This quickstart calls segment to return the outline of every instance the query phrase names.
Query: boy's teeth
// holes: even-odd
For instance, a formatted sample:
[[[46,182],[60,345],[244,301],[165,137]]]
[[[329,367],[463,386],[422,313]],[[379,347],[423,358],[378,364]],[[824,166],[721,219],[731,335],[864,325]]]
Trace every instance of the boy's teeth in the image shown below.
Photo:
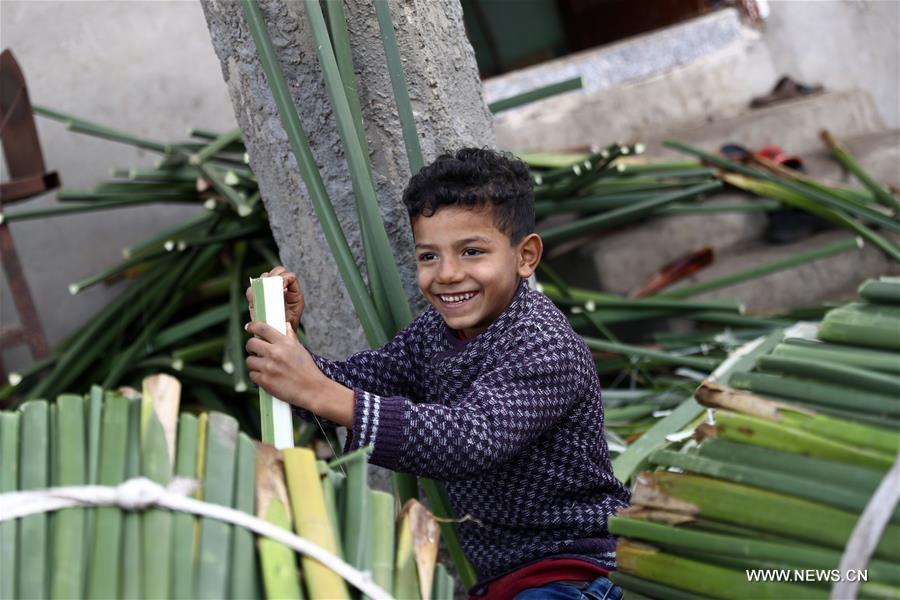
[[[465,301],[474,296],[474,293],[465,293],[467,294],[453,295],[440,295],[439,297],[445,302],[451,303]]]

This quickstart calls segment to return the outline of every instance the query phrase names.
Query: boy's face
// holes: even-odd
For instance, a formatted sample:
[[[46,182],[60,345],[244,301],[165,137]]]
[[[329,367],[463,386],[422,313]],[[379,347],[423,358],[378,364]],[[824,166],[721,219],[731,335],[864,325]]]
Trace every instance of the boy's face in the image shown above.
[[[507,234],[495,227],[493,212],[490,207],[471,209],[454,206],[439,208],[432,216],[415,218],[412,224],[415,241],[419,287],[426,298],[438,311],[451,328],[463,331],[468,338],[483,332],[503,311],[510,303],[521,277],[528,277],[533,273],[539,261],[542,247],[539,235],[530,234],[514,246]]]

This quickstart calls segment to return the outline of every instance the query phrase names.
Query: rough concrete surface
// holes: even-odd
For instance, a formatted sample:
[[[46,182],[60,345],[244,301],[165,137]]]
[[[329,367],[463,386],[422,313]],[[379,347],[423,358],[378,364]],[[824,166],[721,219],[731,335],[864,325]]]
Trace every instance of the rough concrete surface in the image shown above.
[[[783,74],[804,82],[824,84],[827,90],[838,92],[859,89],[871,94],[873,110],[887,127],[897,128],[900,114],[900,1],[820,0],[815,2],[783,1],[769,3],[770,14],[761,32],[741,25],[735,11],[725,10],[612,44],[492,78],[484,82],[490,101],[581,74],[585,88],[499,114],[495,122],[498,140],[503,148],[526,151],[558,150],[623,141],[643,141],[696,127],[704,122],[734,116],[744,111],[752,98],[767,93]]]
[[[559,150],[587,146],[603,146],[614,141],[635,142],[659,135],[683,124],[700,124],[734,115],[742,110],[752,97],[765,93],[776,76],[766,46],[762,44],[757,33],[750,30],[744,30],[727,44],[684,64],[677,64],[639,79],[611,87],[565,94],[527,105],[517,110],[500,113],[495,120],[498,141],[503,148],[525,151]],[[601,59],[605,48],[597,51],[597,60]]]
[[[840,92],[823,93],[780,103],[759,109],[749,110],[738,115],[705,123],[684,125],[661,135],[654,135],[646,139],[646,155],[654,157],[685,157],[682,153],[663,147],[663,139],[672,138],[711,151],[715,151],[725,142],[736,142],[754,150],[768,144],[775,144],[791,154],[823,147],[818,134],[824,127],[840,138],[854,137],[884,131],[885,124],[870,94],[861,90],[849,90]]]
[[[831,90],[863,89],[871,94],[886,125],[891,128],[900,127],[900,3],[895,0],[820,0],[809,2],[780,0],[769,2],[771,12],[766,21],[763,37],[778,71],[808,83],[821,83]]]
[[[483,83],[487,102],[493,102],[574,77],[582,77],[581,94],[588,94],[654,76],[712,54],[740,40],[745,35],[736,9],[730,8],[676,24],[666,28],[595,48],[589,49],[490,78]],[[526,108],[510,109],[509,115]]]
[[[667,263],[690,252],[709,246],[717,256],[731,248],[752,242],[760,237],[765,228],[766,218],[763,213],[720,213],[722,214],[673,216],[651,218],[639,225],[602,232],[597,240],[575,251],[575,255],[551,260],[566,280],[588,282],[591,270],[596,272],[600,289],[619,294],[627,294]],[[708,204],[732,203],[746,200],[746,196],[734,193],[719,195],[705,202]]]
[[[862,248],[801,265],[741,284],[695,296],[697,300],[720,298],[739,298],[750,313],[764,313],[788,308],[846,299],[848,291],[854,290],[866,279],[883,275],[897,275],[900,271],[895,261],[870,244],[865,244]],[[710,280],[760,266],[836,242],[850,236],[849,232],[832,230],[786,246],[755,244],[743,249],[735,249],[702,272],[685,280],[683,285]],[[900,236],[881,233],[898,244]]]
[[[230,1],[206,0],[203,4],[213,42],[247,146],[284,264],[299,274],[308,302],[303,321],[313,350],[329,356],[344,357],[367,345],[302,181],[241,11]],[[391,3],[395,27],[426,162],[445,150],[466,146],[494,146],[489,116],[484,103],[473,51],[465,37],[460,4],[413,0]],[[416,284],[411,231],[400,197],[410,175],[372,2],[357,0],[345,3],[363,114],[381,209],[406,291],[416,313],[425,307]],[[327,188],[354,255],[361,261],[361,244],[347,167],[302,3],[270,0],[260,3],[294,99]]]
[[[839,140],[865,168],[869,175],[882,183],[900,189],[900,130],[894,129],[848,137],[840,136]],[[851,174],[838,165],[830,151],[821,144],[816,149],[801,153],[806,172],[811,176],[835,184],[856,187],[862,186]]]

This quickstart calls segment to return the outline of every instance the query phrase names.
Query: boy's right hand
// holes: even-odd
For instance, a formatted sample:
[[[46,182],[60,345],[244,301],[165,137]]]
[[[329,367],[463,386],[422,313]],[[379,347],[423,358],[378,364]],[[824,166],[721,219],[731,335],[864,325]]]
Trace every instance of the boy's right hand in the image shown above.
[[[304,308],[304,297],[297,278],[296,274],[289,272],[284,266],[277,266],[270,271],[262,273],[259,277],[280,276],[283,278],[283,284],[286,321],[290,324],[291,330],[295,331],[298,328],[300,319]],[[249,286],[246,291],[246,297],[249,305],[251,320],[255,320],[254,311],[252,290]]]

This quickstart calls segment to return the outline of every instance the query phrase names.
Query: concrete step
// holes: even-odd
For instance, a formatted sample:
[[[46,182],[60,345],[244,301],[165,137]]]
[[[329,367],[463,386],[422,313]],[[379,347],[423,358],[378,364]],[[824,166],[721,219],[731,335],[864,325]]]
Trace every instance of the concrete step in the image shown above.
[[[722,213],[709,215],[687,215],[656,217],[639,224],[602,233],[597,240],[581,246],[571,253],[555,259],[552,250],[546,254],[551,265],[558,270],[564,279],[572,284],[626,295],[667,263],[691,252],[710,245],[716,256],[735,246],[747,245],[761,238],[768,219],[764,213]],[[739,193],[725,193],[706,200],[706,204],[732,203],[736,201],[745,201],[747,197]]]
[[[900,266],[874,246],[865,243],[861,248],[781,271],[740,284],[708,292],[694,297],[698,299],[736,298],[745,304],[749,312],[762,313],[788,308],[852,298],[858,285],[870,277],[900,274]],[[653,232],[663,231],[668,224],[642,227],[635,231],[622,231],[592,246],[592,254],[549,261],[565,280],[573,285],[626,295],[671,260],[706,245],[714,245],[717,230],[727,223],[722,219],[708,217],[707,229],[711,237],[707,240],[690,237],[691,241],[680,242],[669,254],[657,243],[650,243]],[[714,263],[670,289],[674,289],[745,271],[847,238],[851,234],[842,230],[832,229],[793,244],[772,245],[760,240],[750,240],[716,251]],[[882,233],[900,244],[900,236]]]
[[[603,233],[594,241],[584,244],[569,254],[554,259],[552,250],[547,252],[547,260],[572,284],[626,295],[669,262],[706,246],[712,247],[717,261],[691,281],[698,281],[746,269],[754,265],[781,259],[847,233],[839,231],[830,231],[796,244],[771,246],[762,239],[769,219],[764,213],[725,213],[716,215],[656,217],[628,227]],[[851,293],[859,282],[867,277],[897,271],[897,266],[875,248],[867,247],[860,251],[827,259],[780,274],[771,276],[717,292],[711,296],[737,296],[752,308],[762,310],[832,299],[828,294]],[[900,187],[900,131],[889,130],[853,136],[839,136],[842,141],[871,175],[882,182]],[[820,143],[815,150],[801,153],[808,174],[823,181],[861,187],[860,183],[847,174]],[[729,191],[707,200],[711,204],[746,200],[748,196]]]
[[[508,150],[545,151],[606,145],[615,141],[636,141],[684,124],[728,117],[743,111],[753,97],[768,92],[778,78],[768,48],[757,31],[743,26],[736,10],[726,9],[663,29],[487,80],[483,83],[488,102],[579,75],[584,81],[584,88],[495,115],[494,126],[499,145]]]
[[[668,158],[686,155],[664,147],[661,143],[669,137],[708,151],[716,151],[724,143],[733,142],[755,149],[767,144],[776,144],[787,152],[794,154],[823,148],[818,134],[825,127],[840,139],[856,138],[885,131],[885,125],[870,94],[860,89],[837,92],[828,92],[784,102],[761,109],[750,110],[735,116],[692,125],[684,125],[677,129],[658,132],[643,140],[648,157]]]
[[[844,301],[854,297],[857,287],[868,278],[900,273],[897,263],[874,246],[865,243],[862,248],[801,265],[741,284],[698,295],[695,299],[738,298],[745,304],[749,312],[769,312],[784,308],[811,305],[827,301]],[[721,256],[711,265],[673,288],[709,280],[744,271],[847,238],[848,232],[840,230],[830,230],[796,243],[785,245],[772,245],[761,242],[731,249]],[[881,233],[897,242],[900,236]]]
[[[900,129],[882,131],[839,139],[848,149],[872,177],[885,184],[900,188]],[[806,173],[818,179],[843,185],[856,186],[863,185],[837,163],[828,149],[821,145],[814,150],[801,153]]]

